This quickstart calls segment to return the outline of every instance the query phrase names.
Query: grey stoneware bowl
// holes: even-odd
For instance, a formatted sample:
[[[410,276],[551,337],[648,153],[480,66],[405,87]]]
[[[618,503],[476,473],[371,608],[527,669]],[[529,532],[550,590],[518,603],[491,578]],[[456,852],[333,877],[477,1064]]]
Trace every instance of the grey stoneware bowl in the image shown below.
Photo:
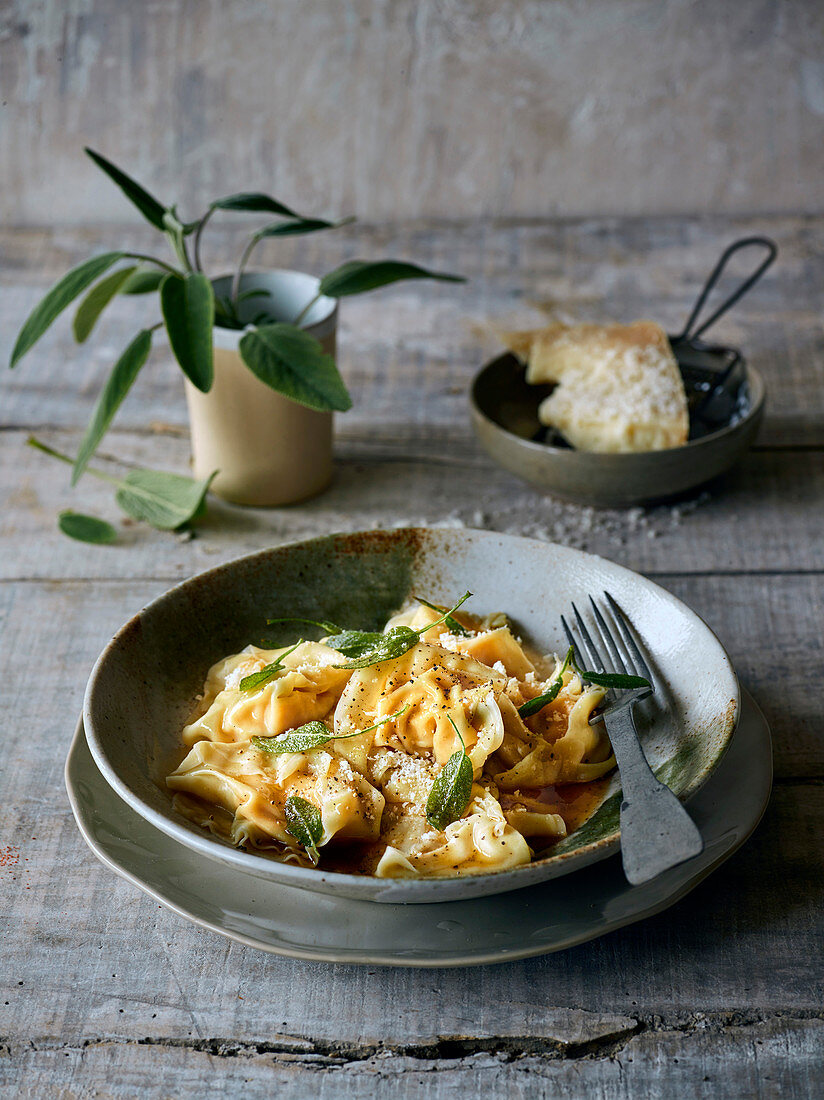
[[[547,433],[538,420],[537,407],[551,387],[526,385],[523,366],[514,355],[507,353],[486,364],[475,378],[469,393],[473,426],[484,449],[502,467],[539,488],[561,498],[598,507],[629,507],[675,498],[726,472],[748,449],[755,439],[765,407],[765,388],[761,374],[741,361],[738,368],[738,381],[727,407],[718,419],[716,428],[697,437],[695,420],[691,415],[691,438],[685,445],[661,451],[632,454],[600,454],[582,451],[544,441]],[[689,382],[692,369],[712,370],[712,348],[702,354],[706,362],[698,367],[702,353],[694,348],[675,349],[691,397]]]
[[[184,755],[179,735],[211,664],[261,637],[267,617],[290,616],[331,619],[353,627],[376,629],[415,592],[445,605],[468,588],[475,594],[466,609],[481,613],[504,610],[525,639],[545,653],[566,650],[558,618],[573,601],[584,607],[588,595],[610,591],[633,623],[656,675],[656,694],[636,709],[641,737],[653,770],[684,800],[698,790],[716,767],[734,731],[740,704],[738,683],[729,657],[708,627],[678,599],[645,578],[603,559],[557,545],[482,531],[411,528],[331,536],[277,547],[227,563],[177,585],[131,618],[106,647],[93,669],[85,694],[83,718],[89,746],[100,772],[115,791],[152,826],[204,856],[265,880],[328,894],[389,903],[441,902],[477,897],[533,885],[603,859],[618,850],[619,780],[615,772],[594,815],[546,856],[518,869],[458,878],[384,879],[300,868],[230,846],[174,813],[164,779]]]

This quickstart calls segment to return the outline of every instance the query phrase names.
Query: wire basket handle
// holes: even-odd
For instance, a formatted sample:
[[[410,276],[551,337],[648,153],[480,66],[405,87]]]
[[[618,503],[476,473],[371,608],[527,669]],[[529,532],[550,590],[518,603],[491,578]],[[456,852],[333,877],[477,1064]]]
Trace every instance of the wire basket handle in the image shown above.
[[[778,250],[776,245],[770,238],[754,236],[740,239],[732,244],[724,251],[704,286],[681,334],[677,338],[680,342],[698,338],[742,297],[760,278],[775,259]],[[693,331],[692,326],[696,323],[709,295],[714,288],[730,258],[738,251],[748,246],[758,246],[767,250],[767,254],[760,264],[715,311],[706,321]]]

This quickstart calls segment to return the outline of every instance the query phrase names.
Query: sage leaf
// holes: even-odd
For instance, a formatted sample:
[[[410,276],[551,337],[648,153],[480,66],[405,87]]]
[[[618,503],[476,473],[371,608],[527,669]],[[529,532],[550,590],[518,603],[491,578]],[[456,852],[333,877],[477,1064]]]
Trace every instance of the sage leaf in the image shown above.
[[[116,481],[121,486],[116,494],[116,500],[119,506],[133,518],[147,522],[152,526],[162,530],[174,530],[190,522],[198,516],[203,506],[208,488],[217,472],[199,481],[180,475],[141,468],[132,470],[122,479]]]
[[[87,543],[98,544],[109,544],[116,541],[117,533],[114,527],[106,521],[69,510],[59,512],[58,521],[59,529],[70,538]]]
[[[140,295],[153,292],[159,289],[160,285],[165,277],[165,272],[153,270],[137,270],[130,278],[122,288],[121,293],[129,295]]]
[[[343,222],[333,222],[322,219],[302,218],[295,218],[294,220],[283,222],[273,223],[260,229],[255,235],[258,239],[283,236],[308,234],[322,230],[336,228],[343,224]]]
[[[317,865],[319,858],[317,847],[323,836],[323,826],[320,811],[310,802],[299,796],[291,796],[286,799],[284,809],[286,820],[286,831],[304,847],[313,863]]]
[[[216,322],[220,327],[236,330],[242,330],[245,326],[239,319],[231,299],[215,296],[215,301],[214,306],[215,310]]]
[[[252,742],[258,749],[273,754],[282,754],[298,752],[306,752],[321,747],[331,741],[351,739],[372,731],[402,715],[411,707],[410,703],[393,714],[385,717],[364,729],[341,735],[336,734],[319,721],[313,721],[274,737],[252,737]]]
[[[141,368],[148,358],[151,346],[151,330],[142,330],[126,349],[116,363],[99,397],[92,418],[81,442],[72,473],[71,484],[75,485],[85,469],[123,400],[134,382]]]
[[[449,719],[461,742],[461,749],[452,754],[435,779],[426,804],[426,819],[433,827],[441,831],[445,830],[448,825],[462,817],[470,801],[473,781],[473,769],[472,764],[465,750],[465,745],[458,729],[450,715]]]
[[[563,685],[563,675],[569,666],[573,658],[573,650],[571,646],[568,650],[562,666],[547,692],[540,695],[518,708],[518,714],[524,719],[537,713],[556,698]]]
[[[212,337],[215,313],[214,296],[210,281],[205,275],[198,273],[188,273],[183,276],[170,274],[165,277],[160,287],[161,308],[171,346],[177,360],[185,374],[197,389],[205,393],[210,390],[214,377],[213,350]]]
[[[463,277],[454,275],[432,272],[415,264],[389,260],[372,262],[359,260],[354,260],[345,263],[321,279],[319,290],[321,294],[329,297],[338,298],[366,292],[401,280],[418,279],[431,279],[449,282],[461,283],[466,281]]]
[[[466,629],[453,617],[448,612],[444,617],[443,621],[453,635],[459,637],[467,637],[472,633]],[[417,602],[441,614],[443,614],[446,609],[430,602],[420,597],[414,596]]]
[[[167,210],[161,204],[140,185],[100,154],[87,147],[84,151],[95,163],[123,192],[126,196],[155,228],[164,231],[164,216]]]
[[[10,367],[14,368],[16,364],[47,330],[54,321],[67,306],[116,262],[124,257],[123,251],[111,251],[92,258],[72,269],[55,284],[33,310],[22,327],[16,341],[10,360]]]
[[[277,322],[248,331],[240,340],[240,354],[246,364],[258,378],[273,390],[300,404],[319,411],[346,411],[352,406],[351,399],[332,356],[324,353],[320,344],[315,338],[292,325]]]
[[[213,201],[210,205],[212,209],[235,211],[269,213],[277,214],[291,218],[297,218],[301,216],[285,205],[265,194],[256,192],[241,192]]]
[[[239,688],[244,691],[254,689],[269,681],[282,669],[284,660],[304,641],[300,638],[297,643],[261,669],[242,678],[239,683]]]
[[[89,291],[80,304],[74,318],[73,329],[75,340],[79,343],[85,342],[102,312],[128,281],[137,269],[136,265],[112,272],[101,280]]]
[[[397,659],[416,645],[423,633],[442,622],[467,600],[473,594],[467,591],[455,605],[447,610],[441,618],[416,630],[406,626],[397,626],[384,633],[374,632],[346,631],[339,635],[327,638],[327,645],[352,658],[351,663],[332,666],[337,668],[358,669],[372,666],[387,660]]]
[[[253,736],[251,740],[255,747],[267,753],[275,755],[310,751],[327,743],[334,738],[334,733],[320,721],[312,721],[297,728],[274,737],[265,737]]]
[[[368,655],[374,651],[378,652],[385,644],[391,632],[373,632],[353,630],[345,630],[327,637],[326,644],[348,658],[361,658]],[[410,631],[409,637],[413,646],[417,640],[417,636],[414,631]]]
[[[650,687],[650,682],[646,678],[632,675],[590,671],[578,669],[575,665],[576,670],[582,678],[589,683],[608,688],[629,689],[635,688]]]
[[[349,663],[332,667],[359,670],[385,661],[398,659],[416,645],[420,638],[420,633],[405,626],[391,628],[387,633],[374,634],[367,632],[347,632],[336,639],[328,639],[327,644],[353,659]]]

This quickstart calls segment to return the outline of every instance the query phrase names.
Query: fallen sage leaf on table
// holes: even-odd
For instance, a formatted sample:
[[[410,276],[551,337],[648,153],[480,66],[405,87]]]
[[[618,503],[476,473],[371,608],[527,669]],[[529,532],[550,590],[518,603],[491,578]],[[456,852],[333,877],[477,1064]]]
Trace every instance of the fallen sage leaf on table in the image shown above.
[[[124,512],[136,519],[144,521],[161,530],[175,530],[197,519],[202,513],[208,488],[217,471],[200,481],[180,475],[140,468],[131,469],[121,478],[91,467],[86,467],[85,472],[116,487],[116,501]],[[75,466],[75,460],[31,436],[26,442],[41,452],[70,465]]]
[[[130,471],[123,479],[105,478],[120,487],[115,497],[118,505],[133,518],[144,521],[161,530],[175,530],[199,517],[204,509],[206,493],[217,471],[199,481],[180,475],[147,469],[138,468]]]
[[[117,533],[114,527],[107,522],[98,518],[68,510],[63,510],[58,517],[58,526],[64,534],[75,540],[95,544],[110,544],[116,541]]]

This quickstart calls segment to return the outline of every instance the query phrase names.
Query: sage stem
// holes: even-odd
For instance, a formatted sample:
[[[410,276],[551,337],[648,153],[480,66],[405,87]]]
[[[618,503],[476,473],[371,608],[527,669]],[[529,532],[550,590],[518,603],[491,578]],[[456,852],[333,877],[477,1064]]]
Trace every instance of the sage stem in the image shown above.
[[[133,258],[142,261],[152,263],[171,273],[180,275],[180,272],[173,266],[155,257],[145,254],[133,252],[126,252],[123,254],[125,258]]]
[[[253,250],[262,238],[258,233],[252,235],[249,241],[243,250],[238,267],[233,277],[231,289],[231,300],[235,311],[237,311],[239,290],[243,271],[248,261]]]
[[[297,316],[293,323],[295,327],[299,327],[301,323],[314,304],[319,301],[322,296],[319,291],[304,307]]]
[[[203,271],[201,263],[200,252],[200,246],[201,238],[204,228],[214,212],[215,207],[210,207],[201,219],[195,232],[193,249],[194,255],[194,266],[199,273]]]

